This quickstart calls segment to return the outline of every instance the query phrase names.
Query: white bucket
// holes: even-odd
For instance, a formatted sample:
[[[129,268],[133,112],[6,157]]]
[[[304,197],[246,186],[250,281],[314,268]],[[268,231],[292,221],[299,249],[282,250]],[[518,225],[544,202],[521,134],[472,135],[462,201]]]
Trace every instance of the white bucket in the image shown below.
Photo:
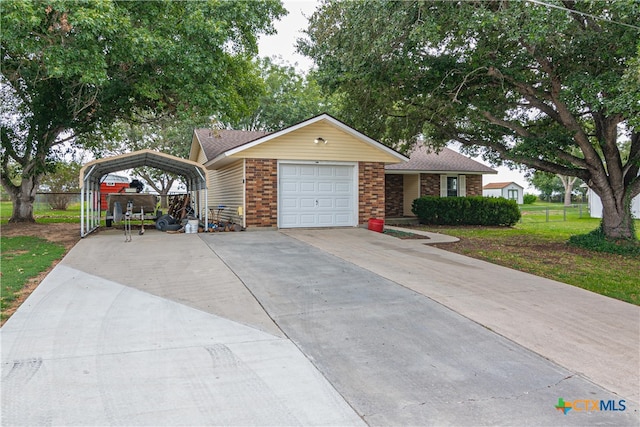
[[[199,222],[199,220],[195,219],[193,220],[188,220],[188,224],[185,228],[185,233],[192,234],[194,234],[198,232]]]

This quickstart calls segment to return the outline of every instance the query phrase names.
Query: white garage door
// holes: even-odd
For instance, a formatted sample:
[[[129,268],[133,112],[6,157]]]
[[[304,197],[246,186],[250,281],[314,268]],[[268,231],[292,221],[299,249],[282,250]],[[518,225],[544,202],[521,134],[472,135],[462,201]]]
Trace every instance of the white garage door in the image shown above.
[[[283,162],[279,167],[279,216],[279,228],[308,227],[353,226],[357,225],[356,210],[356,200],[354,186],[354,165],[288,164]]]

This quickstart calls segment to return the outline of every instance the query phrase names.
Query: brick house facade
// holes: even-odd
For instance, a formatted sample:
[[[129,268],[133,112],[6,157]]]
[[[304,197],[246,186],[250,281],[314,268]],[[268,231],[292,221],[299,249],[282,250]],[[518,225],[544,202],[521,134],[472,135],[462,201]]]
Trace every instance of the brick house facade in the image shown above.
[[[207,183],[210,189],[206,205],[231,207],[227,212],[243,212],[244,216],[229,214],[225,218],[239,219],[245,227],[324,227],[365,225],[370,218],[385,219],[385,166],[408,161],[405,156],[359,132],[327,114],[322,114],[277,132],[195,129],[189,158],[207,167]]]
[[[451,193],[468,196],[483,196],[483,174],[496,174],[496,171],[478,162],[452,150],[445,148],[436,153],[427,151],[425,147],[417,147],[411,154],[408,162],[386,166],[385,193],[386,200],[385,207],[385,216],[388,218],[408,216],[414,216],[410,211],[412,201],[421,196],[444,196]],[[451,187],[443,189],[443,185]]]
[[[245,226],[250,227],[273,227],[277,226],[277,209],[278,203],[277,182],[277,160],[273,159],[246,159],[245,164],[245,179],[246,183],[245,190],[245,204],[247,212],[252,212],[247,217]]]
[[[358,167],[359,203],[358,210],[359,224],[365,224],[370,218],[385,219],[385,178],[384,163],[374,162],[360,162]]]
[[[405,216],[403,209],[404,191],[404,174],[387,174],[385,178],[385,216],[391,218],[399,218]],[[441,179],[439,174],[434,174],[420,173],[420,196],[428,195],[429,196],[440,196],[441,193],[440,188]],[[466,196],[482,196],[482,175],[465,175],[466,179]]]

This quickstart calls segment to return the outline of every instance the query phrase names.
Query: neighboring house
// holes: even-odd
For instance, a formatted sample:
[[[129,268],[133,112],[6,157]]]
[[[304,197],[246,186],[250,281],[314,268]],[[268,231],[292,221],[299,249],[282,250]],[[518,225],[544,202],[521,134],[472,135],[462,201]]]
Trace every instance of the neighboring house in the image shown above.
[[[222,219],[234,219],[246,227],[275,227],[284,228],[307,227],[357,226],[366,223],[371,218],[385,218],[385,165],[407,161],[406,157],[326,114],[323,114],[280,131],[271,133],[212,129],[195,129],[189,159],[206,166],[209,192],[208,205],[215,217],[219,205],[225,206],[221,213]]]
[[[593,218],[602,218],[602,214],[603,208],[602,203],[600,198],[590,187],[587,194],[589,207],[590,216]],[[640,219],[640,194],[631,200],[631,209],[632,217],[636,219]]]
[[[488,197],[501,197],[505,198],[509,200],[515,200],[519,204],[523,204],[523,196],[524,188],[516,183],[514,182],[498,182],[486,184],[483,188],[483,196]]]
[[[446,197],[457,196],[482,196],[482,174],[497,174],[495,170],[454,151],[446,147],[437,153],[427,151],[425,147],[419,146],[411,153],[409,161],[403,163],[387,165],[385,169],[385,207],[386,217],[403,217],[414,216],[411,210],[413,200],[425,195]]]

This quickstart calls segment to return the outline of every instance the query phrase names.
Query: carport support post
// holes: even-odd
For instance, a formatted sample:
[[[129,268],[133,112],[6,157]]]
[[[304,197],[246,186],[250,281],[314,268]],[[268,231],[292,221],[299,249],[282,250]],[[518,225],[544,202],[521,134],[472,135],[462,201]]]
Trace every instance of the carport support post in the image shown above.
[[[84,213],[84,208],[85,200],[84,202],[85,189],[85,185],[83,185],[80,190],[81,190],[81,207],[80,211],[81,221],[81,228],[80,232],[81,238],[85,236],[84,229],[84,220],[85,222]]]
[[[87,229],[88,229],[90,207],[89,198],[90,189],[86,187],[90,184],[89,178],[95,168],[94,164],[89,171],[85,174],[81,191],[81,237],[88,235],[88,230],[85,230],[85,211],[84,209],[86,201],[87,208],[86,217]]]

